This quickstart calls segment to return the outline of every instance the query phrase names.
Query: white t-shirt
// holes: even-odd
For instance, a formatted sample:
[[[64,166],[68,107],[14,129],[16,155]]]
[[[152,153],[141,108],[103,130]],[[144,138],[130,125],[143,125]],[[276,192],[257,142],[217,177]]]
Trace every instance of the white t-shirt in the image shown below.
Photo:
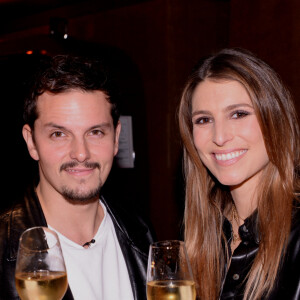
[[[104,205],[100,202],[104,211],[104,217],[98,230],[94,238],[95,243],[91,244],[89,248],[85,248],[70,240],[49,226],[52,229],[58,233],[65,261],[69,285],[75,300],[133,300],[133,294],[126,264],[118,241],[113,223]]]

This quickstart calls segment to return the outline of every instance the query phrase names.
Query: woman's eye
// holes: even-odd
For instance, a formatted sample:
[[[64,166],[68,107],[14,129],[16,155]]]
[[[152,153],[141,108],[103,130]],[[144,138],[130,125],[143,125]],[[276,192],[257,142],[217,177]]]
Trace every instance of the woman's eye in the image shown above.
[[[202,117],[195,119],[194,123],[197,124],[205,124],[211,122],[211,119],[208,117]]]
[[[237,111],[233,113],[232,116],[233,119],[239,119],[247,116],[248,114],[249,116],[249,112],[245,111]]]

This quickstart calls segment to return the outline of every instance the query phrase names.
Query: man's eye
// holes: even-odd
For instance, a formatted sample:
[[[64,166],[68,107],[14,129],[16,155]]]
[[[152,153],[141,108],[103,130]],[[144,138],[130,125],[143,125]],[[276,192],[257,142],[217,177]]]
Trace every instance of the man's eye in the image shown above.
[[[92,130],[90,134],[93,136],[99,136],[105,134],[100,130]]]
[[[234,113],[233,111],[232,118],[234,119],[238,119],[243,118],[249,115],[249,112],[245,111],[235,111]]]
[[[65,136],[63,132],[57,131],[55,133],[54,131],[51,135],[51,137],[57,138]]]

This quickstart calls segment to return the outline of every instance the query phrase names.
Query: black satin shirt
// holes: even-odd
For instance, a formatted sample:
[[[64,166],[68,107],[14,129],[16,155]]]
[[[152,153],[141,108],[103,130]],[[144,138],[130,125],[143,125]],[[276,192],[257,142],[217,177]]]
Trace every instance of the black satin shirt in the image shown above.
[[[239,229],[239,233],[241,238],[241,242],[234,252],[231,257],[231,263],[224,280],[220,298],[220,300],[242,300],[246,283],[248,273],[252,265],[258,250],[259,244],[259,237],[257,229],[257,215],[255,212],[253,215],[246,219],[243,225]],[[286,251],[286,253],[281,262],[274,288],[272,290],[269,296],[261,299],[268,300],[300,300],[300,208],[296,208],[294,214],[291,231]],[[223,225],[223,230],[228,242],[228,247],[230,252],[230,246],[232,235],[231,224],[226,218]]]

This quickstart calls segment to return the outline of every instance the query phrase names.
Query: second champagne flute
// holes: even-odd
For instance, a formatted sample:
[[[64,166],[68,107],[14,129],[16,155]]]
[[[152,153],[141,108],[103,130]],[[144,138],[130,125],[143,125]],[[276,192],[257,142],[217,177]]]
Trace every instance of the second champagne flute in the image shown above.
[[[157,242],[150,246],[148,262],[147,277],[147,300],[195,300],[196,298],[195,284],[193,278],[192,272],[185,247],[184,242],[176,240],[169,240],[165,241]]]

